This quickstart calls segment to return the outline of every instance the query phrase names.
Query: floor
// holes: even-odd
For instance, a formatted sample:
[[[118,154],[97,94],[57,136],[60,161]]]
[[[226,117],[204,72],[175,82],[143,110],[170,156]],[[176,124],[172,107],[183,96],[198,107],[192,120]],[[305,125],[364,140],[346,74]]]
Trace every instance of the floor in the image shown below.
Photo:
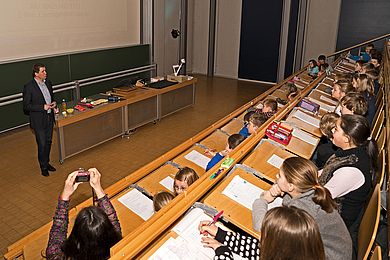
[[[0,203],[0,258],[5,253],[8,246],[24,236],[50,221],[54,213],[58,195],[62,190],[64,181],[69,173],[81,167],[85,168],[96,167],[102,174],[102,186],[107,187],[191,137],[245,103],[265,91],[269,86],[223,78],[212,78],[199,75],[196,93],[196,103],[193,107],[187,108],[163,119],[156,124],[149,124],[138,129],[128,139],[119,137],[111,141],[65,160],[63,165],[59,164],[56,137],[53,141],[51,157],[53,164],[58,170],[49,177],[41,177],[37,159],[37,150],[34,136],[27,126],[23,128],[0,135],[0,146],[3,151],[0,161],[1,169],[0,188],[1,192]],[[81,185],[72,197],[71,206],[75,206],[90,196],[90,190],[88,185]]]

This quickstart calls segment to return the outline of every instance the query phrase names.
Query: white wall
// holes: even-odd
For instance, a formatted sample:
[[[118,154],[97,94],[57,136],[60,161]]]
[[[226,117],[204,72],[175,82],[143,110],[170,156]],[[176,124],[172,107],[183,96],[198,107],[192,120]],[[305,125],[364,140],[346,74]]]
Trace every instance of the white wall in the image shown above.
[[[238,72],[240,40],[242,0],[224,0],[222,1],[217,1],[216,31],[215,65],[214,70],[215,75],[230,78],[238,78]]]
[[[341,0],[329,0],[325,1],[308,1],[308,7],[305,36],[302,59],[304,65],[306,65],[310,59],[316,59],[321,54],[327,55],[333,53],[336,48],[338,28],[341,4]]]
[[[188,27],[187,50],[187,59],[189,64],[187,66],[187,72],[192,73],[207,74],[208,56],[208,45],[209,23],[209,10],[210,4],[209,0],[189,0],[188,3]]]
[[[2,1],[0,11],[0,61],[29,58],[57,54],[104,48],[133,45],[140,43],[140,0],[132,0],[109,1],[101,0],[28,0],[20,0],[16,1]]]

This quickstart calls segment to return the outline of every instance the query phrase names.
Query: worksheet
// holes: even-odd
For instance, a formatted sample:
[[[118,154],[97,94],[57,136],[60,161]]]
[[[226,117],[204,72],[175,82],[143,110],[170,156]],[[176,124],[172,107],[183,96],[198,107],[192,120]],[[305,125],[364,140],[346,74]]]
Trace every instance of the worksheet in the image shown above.
[[[142,218],[142,219],[146,221],[147,220],[154,214],[154,210],[153,201],[141,192],[136,189],[133,189],[127,193],[119,198],[118,201]]]

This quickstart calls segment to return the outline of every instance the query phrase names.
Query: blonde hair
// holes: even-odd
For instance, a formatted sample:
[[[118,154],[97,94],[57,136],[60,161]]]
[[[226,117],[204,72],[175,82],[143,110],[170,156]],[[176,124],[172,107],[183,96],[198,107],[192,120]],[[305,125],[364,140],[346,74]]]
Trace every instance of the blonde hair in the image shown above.
[[[355,90],[351,82],[352,81],[346,80],[338,80],[333,84],[336,85],[336,83],[339,87],[341,92],[346,93],[344,94],[351,92],[353,92]]]
[[[341,117],[337,114],[333,112],[330,112],[323,115],[320,122],[320,129],[323,134],[328,138],[333,138],[333,134],[332,130],[335,128],[336,124],[336,121]]]
[[[272,259],[277,260],[290,259],[288,260],[308,259],[315,260],[313,259],[324,260],[325,258],[325,252],[318,225],[310,214],[303,210],[292,206],[288,207],[284,206],[274,208],[268,211],[266,214],[262,224],[260,242],[260,259],[265,260]]]
[[[159,211],[159,210],[165,206],[173,199],[174,199],[174,195],[171,194],[171,193],[164,191],[160,191],[162,192],[158,192],[153,198],[153,203],[155,212]]]
[[[317,168],[312,161],[301,157],[290,157],[285,160],[282,164],[280,169],[284,174],[287,181],[295,186],[300,193],[303,193],[308,191],[314,189],[314,195],[313,200],[316,204],[320,205],[321,209],[329,213],[333,212],[333,210],[337,208],[337,204],[333,200],[329,191],[329,190],[319,184],[318,179],[318,172]]]
[[[362,93],[368,92],[369,96],[373,96],[374,94],[374,84],[370,77],[369,77],[365,74],[358,74],[360,75],[355,75],[354,78],[357,82],[356,91]]]
[[[186,182],[188,186],[189,186],[195,182],[199,177],[195,171],[191,168],[187,167],[184,167],[177,172],[174,179]]]

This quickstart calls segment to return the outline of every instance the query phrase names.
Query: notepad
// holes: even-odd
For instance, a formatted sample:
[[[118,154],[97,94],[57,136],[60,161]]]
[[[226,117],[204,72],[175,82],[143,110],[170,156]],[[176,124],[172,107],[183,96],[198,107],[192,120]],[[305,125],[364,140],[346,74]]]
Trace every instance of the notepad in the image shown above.
[[[133,189],[127,193],[119,198],[118,201],[142,218],[145,221],[149,219],[154,213],[153,201],[136,189]]]
[[[329,103],[335,105],[335,107],[338,103],[338,101],[336,101],[327,97],[323,95],[321,95],[320,98],[320,100],[322,100]]]
[[[284,159],[274,154],[267,160],[267,164],[268,163],[277,168],[280,169],[281,166],[284,160]]]
[[[174,192],[173,188],[174,180],[172,177],[168,176],[167,177],[160,181],[159,183],[167,189],[172,192]]]
[[[252,206],[255,200],[260,197],[261,194],[264,190],[258,187],[242,178],[237,174],[231,181],[228,185],[223,191],[222,193],[231,199],[252,211]],[[282,200],[281,198],[278,198],[273,202],[268,205],[268,209],[275,207],[281,206]]]
[[[207,165],[211,159],[195,150],[192,150],[191,152],[184,156],[184,158],[192,162],[205,169],[206,169]]]
[[[319,128],[320,120],[306,114],[299,110],[296,110],[293,116],[302,121],[318,128]]]
[[[292,133],[293,136],[299,138],[299,139],[308,143],[314,146],[316,146],[318,142],[318,139],[303,131],[295,128]]]

